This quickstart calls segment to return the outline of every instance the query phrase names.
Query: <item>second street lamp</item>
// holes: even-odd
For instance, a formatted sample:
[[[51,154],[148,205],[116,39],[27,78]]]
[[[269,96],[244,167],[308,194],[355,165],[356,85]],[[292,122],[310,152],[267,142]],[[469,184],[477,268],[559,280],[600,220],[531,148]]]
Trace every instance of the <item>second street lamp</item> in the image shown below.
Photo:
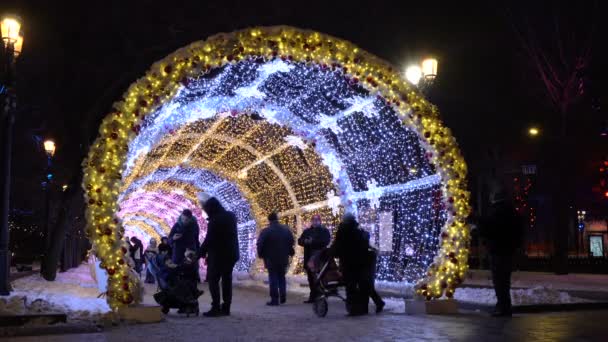
[[[5,16],[0,22],[0,32],[2,44],[2,53],[0,70],[4,71],[0,83],[0,125],[1,129],[0,136],[2,140],[0,144],[1,153],[0,158],[0,193],[2,197],[0,205],[0,296],[9,295],[11,289],[9,279],[10,268],[9,235],[9,229],[8,222],[10,206],[11,163],[12,143],[12,133],[16,104],[16,67],[15,62],[21,51],[23,44],[23,38],[21,34],[21,24],[18,18],[14,16]]]
[[[42,183],[45,194],[45,204],[44,227],[45,237],[44,254],[43,258],[48,258],[48,252],[50,248],[51,241],[50,222],[49,224],[50,216],[50,197],[52,188],[53,180],[52,160],[55,154],[56,150],[56,146],[54,141],[50,140],[46,140],[43,144],[44,148],[47,158],[47,165],[45,171],[45,179]],[[41,268],[41,272],[45,272],[42,266]],[[45,265],[44,261],[42,264]]]
[[[438,63],[437,59],[433,58],[427,58],[422,61],[420,65],[416,64],[408,66],[405,71],[405,76],[408,81],[414,85],[424,94],[430,87],[433,83],[437,75],[438,67]]]

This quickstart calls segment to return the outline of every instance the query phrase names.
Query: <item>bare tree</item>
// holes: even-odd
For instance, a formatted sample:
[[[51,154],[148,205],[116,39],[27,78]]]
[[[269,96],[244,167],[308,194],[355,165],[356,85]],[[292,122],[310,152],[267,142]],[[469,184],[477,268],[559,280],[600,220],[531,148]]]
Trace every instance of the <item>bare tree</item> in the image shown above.
[[[567,273],[568,230],[571,219],[570,202],[572,198],[573,173],[571,169],[574,151],[568,140],[568,127],[576,104],[585,97],[585,73],[591,65],[593,37],[596,26],[596,15],[600,4],[595,0],[592,6],[585,2],[586,8],[582,11],[561,8],[558,2],[540,9],[541,14],[534,17],[530,14],[531,5],[526,4],[527,13],[516,13],[508,8],[505,12],[524,57],[524,61],[531,71],[529,75],[541,91],[541,97],[558,119],[559,133],[549,138],[550,142],[553,183],[554,215],[556,219],[554,230],[554,269],[556,273]]]

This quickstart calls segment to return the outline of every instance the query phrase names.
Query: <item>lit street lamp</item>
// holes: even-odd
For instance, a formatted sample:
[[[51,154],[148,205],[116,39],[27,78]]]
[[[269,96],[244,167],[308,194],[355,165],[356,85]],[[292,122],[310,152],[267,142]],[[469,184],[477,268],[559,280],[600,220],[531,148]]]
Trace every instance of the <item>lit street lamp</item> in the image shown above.
[[[45,151],[49,159],[53,157],[55,153],[56,148],[55,143],[51,140],[47,140],[43,143]]]
[[[536,127],[533,126],[528,129],[528,135],[532,137],[535,137],[539,135],[540,133],[540,129]]]
[[[51,238],[50,226],[49,221],[50,217],[50,193],[52,189],[53,180],[52,159],[55,154],[56,150],[56,146],[54,141],[50,140],[45,140],[43,144],[44,148],[47,158],[47,165],[45,175],[45,181],[42,183],[45,194],[45,207],[44,224],[45,240],[44,253],[43,258],[47,257],[50,248]],[[44,267],[41,267],[41,272],[44,272]],[[45,265],[47,263],[43,262],[41,265]]]
[[[418,87],[419,90],[424,93],[433,83],[437,75],[438,65],[437,59],[433,58],[427,58],[422,61],[420,65],[411,65],[406,68],[405,75],[406,78],[409,82]]]
[[[0,208],[0,296],[9,295],[11,290],[9,279],[10,268],[9,235],[9,228],[8,224],[11,174],[12,133],[16,104],[16,95],[15,91],[16,85],[16,60],[22,51],[23,43],[23,38],[21,34],[21,24],[18,18],[14,16],[6,16],[0,20],[0,31],[2,43],[1,67],[2,73],[0,81],[0,121],[2,141],[0,143],[1,148],[0,163],[0,193],[2,197]]]

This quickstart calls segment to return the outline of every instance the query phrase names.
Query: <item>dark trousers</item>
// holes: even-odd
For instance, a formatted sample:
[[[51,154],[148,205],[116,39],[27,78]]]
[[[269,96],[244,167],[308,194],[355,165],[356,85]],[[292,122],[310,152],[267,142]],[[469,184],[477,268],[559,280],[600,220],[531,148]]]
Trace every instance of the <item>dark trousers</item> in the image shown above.
[[[314,300],[317,296],[318,298],[318,290],[316,282],[316,277],[315,273],[306,268],[306,272],[309,286],[310,290],[309,296],[309,300]]]
[[[207,273],[207,277],[209,281],[209,289],[212,299],[212,307],[219,309],[220,305],[220,280],[221,282],[221,295],[224,305],[230,306],[232,299],[232,274],[234,266],[234,263],[226,265],[208,265]]]
[[[286,272],[286,267],[272,267],[268,269],[269,285],[269,290],[272,303],[278,303],[279,300],[284,301],[286,297],[286,280],[285,276]]]
[[[370,289],[369,274],[367,271],[360,271],[349,274],[345,272],[344,276],[346,285],[346,303],[349,314],[357,315],[360,314],[368,314],[368,309],[369,299],[371,291]]]
[[[492,277],[492,279],[497,299],[496,309],[507,312],[511,312],[511,302],[510,291],[511,283],[512,261],[513,259],[511,255],[492,255],[490,258]]]
[[[380,305],[384,304],[384,302],[380,296],[377,292],[376,293],[375,287],[373,279],[370,283],[369,290],[369,295],[376,307],[380,306]]]
[[[135,266],[134,268],[137,273],[141,276],[143,261],[142,259],[136,259],[135,261],[134,259]]]

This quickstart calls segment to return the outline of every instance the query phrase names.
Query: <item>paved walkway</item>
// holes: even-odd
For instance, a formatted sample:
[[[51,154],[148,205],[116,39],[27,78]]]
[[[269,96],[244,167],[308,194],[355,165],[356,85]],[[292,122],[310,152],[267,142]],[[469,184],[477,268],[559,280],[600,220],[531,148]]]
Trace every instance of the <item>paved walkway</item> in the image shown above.
[[[266,294],[258,290],[248,289],[235,289],[233,316],[218,318],[193,317],[187,318],[171,313],[163,323],[142,325],[124,325],[93,334],[13,338],[6,341],[117,341],[121,342],[138,341],[310,341],[608,341],[608,311],[597,311],[518,315],[510,319],[496,319],[478,312],[465,312],[451,316],[408,316],[400,312],[386,312],[379,315],[371,314],[365,317],[346,318],[343,302],[331,300],[328,316],[324,318],[317,318],[309,305],[301,304],[302,295],[291,295],[286,305],[279,307],[265,307]],[[207,309],[209,297],[207,292],[201,298],[201,309]]]

